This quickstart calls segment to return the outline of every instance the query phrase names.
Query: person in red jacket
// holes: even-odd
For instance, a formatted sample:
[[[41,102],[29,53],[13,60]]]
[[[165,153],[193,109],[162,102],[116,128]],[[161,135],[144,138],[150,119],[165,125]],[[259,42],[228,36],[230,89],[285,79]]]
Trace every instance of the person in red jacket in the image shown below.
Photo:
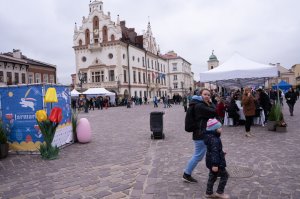
[[[225,106],[224,101],[221,97],[220,99],[219,97],[216,109],[218,119],[220,120],[223,125],[225,113]]]

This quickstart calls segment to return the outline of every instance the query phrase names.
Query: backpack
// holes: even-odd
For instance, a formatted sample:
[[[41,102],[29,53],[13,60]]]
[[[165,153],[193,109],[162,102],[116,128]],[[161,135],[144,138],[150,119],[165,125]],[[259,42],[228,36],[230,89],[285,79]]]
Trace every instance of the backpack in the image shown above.
[[[185,131],[188,132],[193,132],[197,127],[197,121],[196,123],[195,118],[194,110],[195,105],[192,105],[188,107],[185,118]]]

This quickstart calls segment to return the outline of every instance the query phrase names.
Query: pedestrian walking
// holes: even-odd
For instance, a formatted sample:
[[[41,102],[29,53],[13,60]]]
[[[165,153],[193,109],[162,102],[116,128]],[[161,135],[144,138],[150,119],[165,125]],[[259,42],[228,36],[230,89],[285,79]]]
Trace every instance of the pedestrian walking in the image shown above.
[[[296,102],[297,98],[297,94],[295,93],[293,88],[290,88],[288,92],[285,95],[286,102],[289,108],[290,116],[293,116],[294,106]]]
[[[256,110],[255,100],[251,93],[251,89],[249,88],[245,88],[244,93],[242,99],[242,101],[243,111],[246,119],[245,124],[245,131],[246,131],[245,135],[246,137],[250,137],[254,135],[250,132],[252,123],[253,121],[253,117],[255,116]]]
[[[187,100],[188,102],[187,96],[184,96],[183,99],[182,103],[184,108],[185,113],[187,110]]]
[[[206,166],[209,170],[209,175],[207,184],[206,195],[207,198],[219,198],[226,199],[230,198],[229,195],[224,193],[224,190],[229,176],[226,170],[226,165],[225,154],[226,154],[223,150],[221,138],[222,128],[222,124],[218,120],[214,119],[209,119],[207,123],[207,127],[206,129],[204,141],[207,147],[206,158]],[[216,193],[214,193],[213,188],[214,184],[219,176],[220,178],[219,184]]]
[[[195,147],[194,153],[191,158],[188,162],[185,169],[184,170],[183,179],[187,182],[193,183],[197,183],[197,180],[192,177],[192,173],[194,169],[197,165],[203,158],[205,154],[206,150],[206,145],[205,145],[203,140],[204,136],[203,134],[206,128],[206,125],[209,118],[214,118],[216,115],[216,109],[214,105],[212,104],[210,91],[207,89],[202,89],[199,94],[202,96],[198,96],[198,92],[195,92],[195,95],[193,96],[191,101],[189,105],[189,108],[193,108],[193,112],[194,112],[193,116],[194,118],[188,121],[193,121],[197,124],[195,124],[195,128],[193,131],[192,138],[194,143],[194,147]]]

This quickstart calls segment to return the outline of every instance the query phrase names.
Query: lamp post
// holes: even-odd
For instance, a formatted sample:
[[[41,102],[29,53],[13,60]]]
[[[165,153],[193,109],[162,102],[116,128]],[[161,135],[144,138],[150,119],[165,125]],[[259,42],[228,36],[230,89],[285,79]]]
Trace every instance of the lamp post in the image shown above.
[[[78,78],[80,82],[80,89],[81,87],[80,91],[82,92],[82,85],[86,78],[86,76],[80,71],[78,71]],[[85,97],[84,105],[85,113],[88,113],[88,104],[87,100],[89,100]]]
[[[85,75],[80,71],[79,70],[77,76],[78,74],[78,78],[80,82],[80,90],[82,93],[82,85],[85,80]]]

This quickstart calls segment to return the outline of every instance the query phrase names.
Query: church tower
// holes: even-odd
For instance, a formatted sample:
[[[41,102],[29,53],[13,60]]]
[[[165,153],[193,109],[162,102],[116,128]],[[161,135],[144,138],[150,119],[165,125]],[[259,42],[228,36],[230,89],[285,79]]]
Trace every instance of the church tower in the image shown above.
[[[219,62],[217,58],[214,54],[214,50],[213,49],[211,56],[210,55],[208,62],[207,60],[208,66],[208,70],[214,69],[215,68],[219,66]]]

